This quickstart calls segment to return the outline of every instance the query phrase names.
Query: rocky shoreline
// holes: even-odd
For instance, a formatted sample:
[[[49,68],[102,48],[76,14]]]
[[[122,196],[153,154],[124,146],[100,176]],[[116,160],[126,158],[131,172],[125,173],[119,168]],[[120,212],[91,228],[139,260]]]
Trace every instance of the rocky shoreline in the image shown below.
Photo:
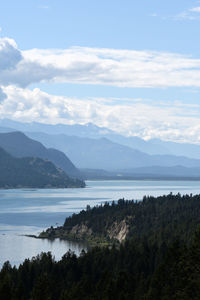
[[[83,223],[77,224],[69,228],[62,226],[54,228],[52,226],[45,231],[41,232],[38,236],[32,235],[28,235],[31,237],[43,239],[54,239],[58,238],[66,240],[85,242],[90,246],[109,246],[115,244],[120,244],[125,240],[128,233],[129,229],[128,219],[126,218],[119,222],[114,222],[105,230],[105,234],[99,234],[91,229],[87,224]]]

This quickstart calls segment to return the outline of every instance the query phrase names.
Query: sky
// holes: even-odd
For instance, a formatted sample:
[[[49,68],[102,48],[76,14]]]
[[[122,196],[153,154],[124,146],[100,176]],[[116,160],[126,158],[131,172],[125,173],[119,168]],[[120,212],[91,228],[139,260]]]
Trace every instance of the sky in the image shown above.
[[[107,1],[101,0],[27,0],[0,0],[0,118],[7,118],[24,122],[36,121],[45,123],[86,124],[90,122],[100,126],[109,128],[125,135],[134,135],[146,139],[157,138],[182,142],[200,143],[200,44],[199,40],[200,30],[200,1],[186,0],[170,0],[166,1],[154,0],[111,0]]]

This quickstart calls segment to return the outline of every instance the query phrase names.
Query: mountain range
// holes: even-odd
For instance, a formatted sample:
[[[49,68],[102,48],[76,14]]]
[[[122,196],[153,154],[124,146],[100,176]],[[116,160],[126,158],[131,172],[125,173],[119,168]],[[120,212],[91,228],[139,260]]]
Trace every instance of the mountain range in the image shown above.
[[[110,171],[117,170],[144,167],[158,166],[169,167],[179,165],[187,167],[200,167],[200,160],[188,158],[187,157],[170,155],[151,155],[111,141],[106,138],[95,139],[73,136],[69,136],[62,134],[58,135],[50,135],[43,133],[37,133],[31,132],[26,134],[30,137],[43,143],[47,147],[56,147],[68,156],[78,168],[103,169]]]
[[[106,138],[116,143],[133,148],[133,149],[141,151],[152,155],[156,154],[165,155],[169,155],[184,156],[192,158],[200,159],[200,145],[196,144],[186,143],[182,143],[167,141],[156,139],[145,140],[139,137],[135,136],[125,136],[104,127],[99,127],[91,123],[83,125],[78,124],[72,125],[59,124],[53,125],[34,122],[30,123],[23,123],[7,119],[0,119],[0,132],[7,132],[11,131],[16,130],[24,132],[40,132],[48,134],[65,134],[69,136],[75,136],[85,138],[97,139],[102,138]]]
[[[102,128],[90,123],[85,125],[65,125],[61,124],[53,125],[38,123],[22,123],[5,119],[0,121],[0,140],[0,147],[2,147],[11,154],[18,157],[31,156],[38,157],[52,161],[57,167],[61,168],[70,176],[82,178],[104,178],[120,176],[130,177],[131,176],[159,178],[164,176],[187,177],[200,177],[200,145],[170,142],[157,139],[146,141],[138,137],[125,137],[106,128]],[[25,134],[21,132],[13,132],[13,130],[22,130]],[[159,154],[151,154],[156,152]]]

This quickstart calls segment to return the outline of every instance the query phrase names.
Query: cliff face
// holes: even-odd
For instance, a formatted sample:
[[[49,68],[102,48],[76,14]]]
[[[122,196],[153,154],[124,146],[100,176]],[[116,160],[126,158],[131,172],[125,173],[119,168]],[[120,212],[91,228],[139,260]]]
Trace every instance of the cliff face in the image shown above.
[[[110,239],[118,240],[120,243],[125,240],[127,235],[129,231],[129,226],[126,220],[125,219],[120,222],[114,222],[107,231],[107,233]]]
[[[103,235],[93,231],[91,227],[90,229],[87,225],[83,223],[74,225],[70,228],[60,227],[54,228],[52,227],[41,233],[39,237],[44,238],[55,238],[72,239],[76,240],[87,241],[92,244],[97,244],[101,243],[117,241],[121,243],[125,240],[127,235],[129,232],[129,226],[128,221],[129,220],[125,219],[117,223],[117,221],[113,223],[103,231],[105,232]]]
[[[82,238],[86,235],[89,236],[93,235],[91,234],[93,233],[91,228],[88,228],[88,226],[84,224],[79,224],[81,225],[76,224],[78,225],[73,226],[71,230],[68,232],[71,234],[76,236],[76,237],[81,239]]]
[[[86,209],[81,211],[77,214],[74,214],[66,219],[63,226],[57,228],[53,228],[48,229],[40,234],[40,238],[60,238],[78,240],[84,241],[90,244],[99,245],[109,245],[123,243],[130,234],[135,232],[135,226],[134,224],[136,220],[135,207],[138,207],[139,205],[133,201],[128,201],[123,199],[119,199],[117,203],[113,201],[110,205],[107,201],[104,205],[97,206],[92,208],[88,205]]]
[[[105,230],[105,237],[110,239],[111,240],[116,240],[120,242],[124,241],[129,231],[129,226],[126,220],[125,219],[119,222],[115,222]],[[81,225],[76,224],[78,225],[73,226],[71,230],[67,232],[72,235],[73,235],[78,238],[83,239],[87,236],[91,237],[94,236],[94,237],[98,235],[98,233],[93,232],[91,228],[84,224],[79,224]]]

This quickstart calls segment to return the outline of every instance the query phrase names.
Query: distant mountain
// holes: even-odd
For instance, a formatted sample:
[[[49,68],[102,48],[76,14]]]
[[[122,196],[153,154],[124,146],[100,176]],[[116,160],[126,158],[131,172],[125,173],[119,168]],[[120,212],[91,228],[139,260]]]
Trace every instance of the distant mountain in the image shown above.
[[[154,148],[158,147],[159,150],[161,145],[165,150],[164,149],[163,153],[164,154],[170,153],[174,155],[181,155],[193,158],[200,159],[200,145],[196,144],[186,143],[181,143],[168,141],[164,141],[159,139],[152,139],[147,142],[147,147],[150,143]]]
[[[105,138],[97,139],[86,138],[82,138],[75,136],[68,136],[63,134],[57,135],[50,135],[43,133],[27,133],[30,137],[38,140],[42,142],[45,146],[50,147],[56,147],[63,152],[74,161],[78,168],[89,168],[111,170],[122,169],[127,168],[131,166],[132,168],[136,167],[145,166],[148,164],[148,155],[119,144],[114,143]]]
[[[106,138],[116,143],[118,143],[122,145],[130,147],[133,149],[144,152],[151,155],[173,155],[173,151],[168,147],[160,141],[162,143],[152,143],[151,140],[147,141],[144,140],[136,136],[132,136],[128,137],[120,135],[115,133],[111,133],[111,134],[106,135]],[[181,152],[177,155],[182,155]],[[200,159],[200,154],[199,157]]]
[[[164,167],[156,166],[146,167],[120,170],[112,171],[107,171],[100,169],[81,169],[81,171],[84,175],[84,179],[91,180],[97,180],[101,179],[108,180],[123,180],[128,179],[137,180],[139,179],[144,180],[150,180],[154,179],[159,180],[200,180],[200,168],[189,168],[181,166]]]
[[[75,163],[78,168],[101,169],[108,171],[113,171],[123,169],[130,169],[144,167],[160,166],[165,167],[170,167],[179,165],[186,167],[200,167],[200,160],[196,159],[192,159],[185,157],[169,155],[150,155],[145,153],[117,143],[115,143],[105,138],[97,139],[82,138],[73,136],[68,136],[63,134],[59,135],[50,135],[43,133],[35,133],[26,133],[32,138],[38,140],[48,147],[56,147],[67,155]]]
[[[11,128],[5,127],[0,127],[0,133],[4,133],[13,132],[17,130]]]
[[[21,131],[26,132],[41,132],[49,134],[65,134],[70,136],[74,136],[99,139],[104,137],[116,143],[133,148],[133,149],[141,151],[151,155],[157,154],[164,155],[171,155],[184,156],[197,159],[200,159],[200,145],[193,144],[189,143],[180,143],[165,141],[158,139],[153,139],[146,141],[136,136],[131,136],[129,137],[121,135],[107,128],[103,127],[99,127],[91,123],[83,125],[78,124],[72,125],[59,124],[53,125],[34,122],[30,123],[22,123],[6,119],[2,119],[0,122],[0,131],[7,127],[8,133],[11,128]]]
[[[53,125],[49,124],[37,123],[39,122],[25,123],[19,122],[7,119],[0,119],[0,127],[3,127],[12,128],[18,131],[27,132],[25,131],[32,132],[43,132],[49,134],[62,134],[73,135],[77,136],[94,138],[96,137],[103,136],[110,133],[114,133],[113,131],[106,128],[100,127],[97,126],[91,123],[85,124],[86,125],[74,124],[75,125],[59,124]]]
[[[86,185],[81,180],[73,179],[68,177],[62,170],[55,167],[50,161],[46,161],[39,158],[28,157],[24,158],[18,158],[14,157],[9,154],[2,148],[0,148],[0,188],[60,188],[79,187],[83,187]]]
[[[193,177],[200,178],[200,167],[186,167],[178,165],[174,166],[168,167],[157,166],[145,167],[122,170],[118,170],[118,174],[122,174],[125,176],[132,175],[130,176],[139,175],[146,176],[148,177],[149,175],[153,177],[154,176],[161,177],[165,176],[172,177],[185,178],[189,178]]]
[[[55,149],[47,149],[39,142],[31,139],[21,132],[10,132],[8,133],[0,133],[0,146],[13,156],[18,157],[36,157],[49,160],[64,171],[68,175],[74,177],[80,177],[80,172],[74,165],[64,153]]]

